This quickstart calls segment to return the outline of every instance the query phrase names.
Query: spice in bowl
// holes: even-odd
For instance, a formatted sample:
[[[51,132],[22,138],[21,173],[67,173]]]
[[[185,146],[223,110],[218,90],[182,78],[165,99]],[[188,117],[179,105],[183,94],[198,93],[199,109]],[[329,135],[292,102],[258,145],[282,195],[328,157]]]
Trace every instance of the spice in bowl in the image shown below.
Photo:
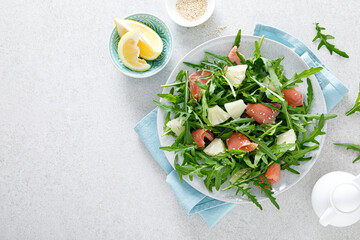
[[[176,8],[180,16],[189,21],[194,21],[198,19],[205,14],[207,7],[207,1],[205,0],[178,0],[176,4]]]

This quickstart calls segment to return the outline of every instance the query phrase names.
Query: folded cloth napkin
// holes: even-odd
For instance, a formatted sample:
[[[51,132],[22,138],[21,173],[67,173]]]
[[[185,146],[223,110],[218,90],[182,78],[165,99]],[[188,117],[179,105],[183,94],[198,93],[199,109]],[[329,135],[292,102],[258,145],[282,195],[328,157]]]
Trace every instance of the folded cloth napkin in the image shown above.
[[[159,150],[160,144],[157,132],[157,109],[154,109],[134,127],[135,130],[154,158],[168,175],[166,181],[170,185],[176,196],[188,214],[199,213],[211,228],[214,225],[233,208],[236,204],[220,201],[209,197],[197,191],[184,181],[180,183],[178,174],[172,167],[167,160],[163,152]],[[258,24],[255,28],[254,35],[260,36],[264,35],[265,37],[279,42],[289,47],[301,56],[310,67],[322,66],[324,69],[316,75],[324,94],[328,110],[329,111],[345,96],[348,91],[344,86],[320,61],[303,43],[292,36],[278,29]]]

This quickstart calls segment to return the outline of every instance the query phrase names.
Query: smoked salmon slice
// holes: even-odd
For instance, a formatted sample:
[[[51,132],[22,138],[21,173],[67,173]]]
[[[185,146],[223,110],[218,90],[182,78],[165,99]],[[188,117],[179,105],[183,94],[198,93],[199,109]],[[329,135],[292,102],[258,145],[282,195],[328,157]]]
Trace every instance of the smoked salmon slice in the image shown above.
[[[228,56],[231,62],[236,62],[239,66],[241,63],[241,61],[237,54],[236,55],[237,50],[237,46],[234,46],[229,53]]]
[[[214,136],[212,132],[209,130],[204,131],[204,129],[200,128],[201,129],[194,130],[191,134],[192,137],[199,148],[205,146],[205,143],[204,138],[206,137],[209,141],[213,141],[214,140]]]
[[[294,88],[290,88],[292,89],[284,89],[280,92],[283,92],[285,100],[287,101],[289,105],[295,107],[302,106],[303,102],[303,97],[301,93]]]
[[[269,181],[269,182],[272,186],[273,183],[280,181],[281,167],[279,163],[274,163],[270,166],[269,166],[265,174],[265,176]],[[271,180],[272,183],[270,183],[270,180]]]
[[[263,104],[257,103],[259,104],[248,104],[246,110],[246,114],[253,118],[257,123],[262,124],[270,124],[274,123],[275,120],[279,113],[279,111],[273,109]],[[281,107],[281,105],[277,103],[268,103],[271,105],[278,108],[279,110]]]
[[[265,176],[267,179],[270,185],[272,186],[272,185],[280,180],[281,171],[281,167],[280,164],[276,163],[274,163],[270,166],[269,166],[265,174]],[[261,182],[259,183],[263,183],[264,182],[263,177],[263,175],[260,176]],[[269,188],[267,187],[266,187],[267,189]]]
[[[210,75],[213,73],[209,71],[199,71],[194,73],[189,76],[189,80],[190,90],[195,100],[198,100],[201,89],[195,82],[196,81],[198,81],[202,83],[202,84],[206,84],[209,79],[210,81],[211,77],[207,78],[201,79],[201,77],[205,77]]]
[[[225,139],[229,150],[233,149],[237,149],[242,150],[248,152],[255,150],[258,146],[256,143],[252,143],[246,136],[240,133],[234,132],[233,133],[229,138]]]

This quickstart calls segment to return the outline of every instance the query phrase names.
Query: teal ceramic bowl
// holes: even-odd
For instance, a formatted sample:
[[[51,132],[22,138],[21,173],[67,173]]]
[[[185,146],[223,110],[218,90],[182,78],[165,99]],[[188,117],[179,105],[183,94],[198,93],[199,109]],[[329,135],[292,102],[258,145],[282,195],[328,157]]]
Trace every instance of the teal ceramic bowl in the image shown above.
[[[143,13],[137,13],[124,18],[126,19],[133,20],[143,23],[155,31],[160,37],[163,42],[163,50],[159,57],[154,60],[150,61],[146,60],[151,66],[147,71],[141,72],[137,72],[130,69],[125,66],[121,61],[118,55],[117,48],[118,50],[118,43],[120,39],[117,31],[116,26],[113,30],[110,39],[109,46],[110,56],[112,61],[116,68],[126,75],[131,77],[138,78],[144,78],[149,77],[157,73],[163,69],[170,59],[172,54],[173,46],[173,42],[170,30],[168,26],[160,19],[154,15]]]

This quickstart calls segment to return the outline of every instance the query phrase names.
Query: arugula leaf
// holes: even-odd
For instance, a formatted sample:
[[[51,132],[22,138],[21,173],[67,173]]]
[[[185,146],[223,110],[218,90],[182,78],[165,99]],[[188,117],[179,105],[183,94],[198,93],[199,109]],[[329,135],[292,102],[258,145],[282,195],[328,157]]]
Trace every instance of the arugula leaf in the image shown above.
[[[225,92],[224,90],[223,90],[219,92],[212,96],[212,97],[208,103],[209,106],[216,105],[216,102],[223,97],[223,96]]]
[[[183,62],[183,64],[189,67],[196,69],[201,69],[204,67],[202,65],[190,63],[188,62]]]
[[[239,48],[241,39],[241,29],[239,29],[237,34],[235,40],[233,47],[236,46],[238,48]]]
[[[262,134],[259,138],[263,138],[267,135],[273,135],[275,132],[278,126],[280,126],[282,123],[282,121],[281,121],[276,124],[270,127],[267,131]]]
[[[271,148],[274,153],[279,156],[279,155],[284,153],[288,151],[297,144],[289,144],[283,143],[281,144],[277,144],[272,146],[272,148]]]
[[[222,63],[226,65],[231,66],[233,65],[233,63],[225,57],[223,57],[219,55],[209,52],[208,53],[206,50],[205,55],[215,60],[215,61],[219,61],[217,62]]]
[[[158,95],[161,99],[162,98],[169,100],[167,101],[173,103],[178,103],[182,102],[182,98],[180,96],[171,94],[157,94],[157,97]]]
[[[171,114],[172,113],[168,112],[165,118],[164,126],[163,130],[164,128],[164,132],[168,127],[167,126],[167,124],[170,120],[170,116]]]
[[[286,82],[282,87],[283,89],[295,87],[295,84],[300,83],[301,83],[303,78],[306,78],[324,69],[322,67],[318,67],[314,68],[312,67],[309,69],[305,70],[299,74],[295,73],[293,77]]]
[[[242,155],[246,154],[246,151],[238,149],[230,149],[226,151],[227,153],[232,154],[238,154]]]
[[[314,131],[307,137],[303,139],[302,139],[301,143],[302,147],[305,143],[313,142],[311,143],[319,144],[319,143],[315,138],[320,135],[324,135],[325,133],[326,132],[322,132],[322,127],[323,129],[325,122],[325,118],[323,113],[320,117],[319,121],[317,126],[314,127]]]
[[[358,96],[352,109],[350,109],[347,113],[346,111],[346,116],[352,115],[352,114],[356,112],[360,112],[360,84],[359,87],[359,91]]]
[[[212,186],[211,181],[212,181],[215,174],[216,170],[212,169],[212,170],[206,172],[206,177],[204,181],[205,186],[207,187],[210,192],[212,192]]]
[[[250,123],[249,121],[248,123],[240,125],[233,124],[229,123],[225,124],[220,124],[216,126],[221,127],[232,129],[238,132],[242,132],[249,131],[253,130],[255,127],[255,125]]]
[[[246,64],[246,60],[245,60],[244,56],[237,51],[236,52],[237,56],[239,57],[242,64]]]
[[[186,112],[187,112],[187,103],[189,99],[189,78],[188,71],[186,71],[185,74],[185,90],[184,105],[183,107]],[[186,121],[185,124],[185,128],[184,143],[187,144],[191,144],[193,141],[193,139],[191,135],[190,130],[189,121]]]
[[[196,174],[200,177],[201,177],[205,176],[200,172],[206,167],[203,166],[199,167],[195,167],[180,165],[177,161],[177,154],[175,160],[174,164],[176,172],[178,173],[180,182],[182,183],[182,176],[187,175],[189,175],[190,180],[192,181],[194,173],[195,174]]]
[[[251,162],[250,158],[245,156],[243,159],[243,160],[246,164],[248,166],[251,168],[256,168],[257,166]]]
[[[256,138],[248,135],[246,136],[254,142],[258,144],[258,148],[264,153],[268,155],[272,160],[276,161],[278,160],[274,153],[272,151],[267,145],[265,142],[258,138]]]
[[[237,194],[240,190],[242,192],[242,196],[244,196],[244,195],[248,197],[248,199],[252,201],[260,210],[264,210],[263,209],[261,205],[256,198],[256,196],[250,193],[251,189],[250,187],[246,188],[244,188],[240,186],[238,186]]]
[[[323,115],[325,120],[328,120],[336,118],[338,116],[335,114],[323,114],[314,113],[310,114],[292,114],[291,117],[295,120],[303,119],[306,118],[307,120],[311,120],[315,119],[319,120],[322,115]]]
[[[298,165],[299,160],[300,161],[305,161],[304,156],[308,153],[320,147],[318,146],[320,145],[313,145],[315,146],[306,147],[300,150],[291,151],[286,153],[285,157],[282,158],[282,159],[285,163],[286,164],[282,164],[281,168],[284,169],[288,170],[296,174],[300,174],[297,171],[289,167],[292,165]],[[310,160],[312,158],[306,158],[306,161]]]
[[[261,56],[260,50],[264,37],[263,35],[262,37],[261,37],[259,42],[255,41],[255,49],[253,54],[256,59],[260,58]]]
[[[255,120],[251,118],[243,118],[239,117],[239,118],[234,119],[229,122],[225,124],[224,125],[228,126],[232,124],[235,124],[248,123],[254,122]]]
[[[265,58],[261,58],[262,62],[263,61],[265,69],[269,74],[269,78],[273,85],[272,89],[276,92],[280,92],[281,84],[279,79],[276,73],[276,62],[274,62]]]
[[[318,145],[313,145],[315,146],[306,147],[300,150],[291,151],[287,157],[289,159],[295,159],[297,160],[304,157],[307,153],[312,151],[318,148],[320,146]]]
[[[157,105],[157,106],[165,111],[169,112],[180,113],[187,114],[189,113],[179,108],[178,106],[174,107],[160,102],[155,100],[152,101]]]
[[[332,44],[327,41],[330,39],[335,39],[335,37],[331,35],[326,35],[322,33],[321,32],[321,31],[327,29],[319,26],[319,23],[315,23],[316,27],[315,26],[317,33],[315,37],[312,41],[313,42],[317,40],[317,39],[321,39],[320,40],[318,47],[318,51],[322,46],[325,46],[329,51],[332,56],[333,51],[334,52],[340,56],[344,57],[345,58],[349,58],[349,57],[345,52],[338,49]]]
[[[181,151],[195,149],[198,147],[195,145],[178,145],[176,146],[168,146],[160,147],[159,149],[166,151],[174,151],[175,153]]]
[[[313,101],[314,97],[313,93],[313,89],[311,81],[308,77],[307,80],[307,86],[308,84],[307,91],[307,104],[304,103],[305,114],[306,113],[308,113],[311,107],[311,105]]]
[[[292,173],[299,175],[300,173],[294,169],[289,166],[285,167],[287,168],[283,168],[285,169]]]
[[[258,81],[247,72],[246,73],[247,77],[254,81],[257,84],[262,88],[267,90],[265,91],[269,91],[269,92],[280,100],[283,101],[285,101],[283,97],[282,97],[277,93],[273,91],[262,83]]]
[[[205,122],[209,125],[207,122],[208,122],[207,119],[208,121],[207,116],[209,106],[208,108],[208,106],[206,97],[205,96],[200,100],[202,101],[201,116],[204,121],[207,121]]]
[[[199,81],[195,81],[195,84],[200,87],[200,88],[204,90],[208,90],[208,86],[203,84],[203,83]]]
[[[222,183],[222,174],[220,170],[224,167],[221,167],[221,169],[216,170],[215,175],[215,186],[216,190],[219,190]]]
[[[350,150],[348,149],[360,152],[360,145],[353,144],[347,143],[334,143],[334,145],[346,147],[347,150]],[[360,155],[352,162],[354,163],[360,160]]]
[[[254,159],[254,165],[257,167],[261,159],[263,159],[263,156],[265,156],[265,154],[259,150],[256,150],[256,153]]]
[[[160,102],[155,100],[152,101],[159,107],[164,110],[168,112],[172,112],[174,111],[174,107]]]
[[[347,143],[334,143],[334,145],[347,147],[347,149],[349,149],[353,150],[358,151],[360,152],[360,145],[358,145]]]
[[[176,77],[175,81],[171,84],[165,85],[161,85],[161,87],[171,87],[175,86],[182,85],[184,84],[183,77],[185,76],[185,72],[182,70],[181,69]]]
[[[206,61],[202,61],[201,64],[203,64],[217,70],[221,70],[222,68],[215,63],[213,63]]]
[[[273,192],[269,189],[271,189],[271,186],[266,177],[263,177],[263,181],[262,181],[259,176],[257,180],[253,182],[254,185],[259,187],[262,191],[263,192],[266,194],[269,199],[277,209],[280,209],[280,207],[276,201],[276,199],[277,198],[273,197]]]
[[[286,123],[287,121],[287,126],[291,129],[293,129],[293,126],[290,115],[288,111],[288,102],[286,101],[281,101],[281,107],[282,105],[281,112],[285,115]]]

